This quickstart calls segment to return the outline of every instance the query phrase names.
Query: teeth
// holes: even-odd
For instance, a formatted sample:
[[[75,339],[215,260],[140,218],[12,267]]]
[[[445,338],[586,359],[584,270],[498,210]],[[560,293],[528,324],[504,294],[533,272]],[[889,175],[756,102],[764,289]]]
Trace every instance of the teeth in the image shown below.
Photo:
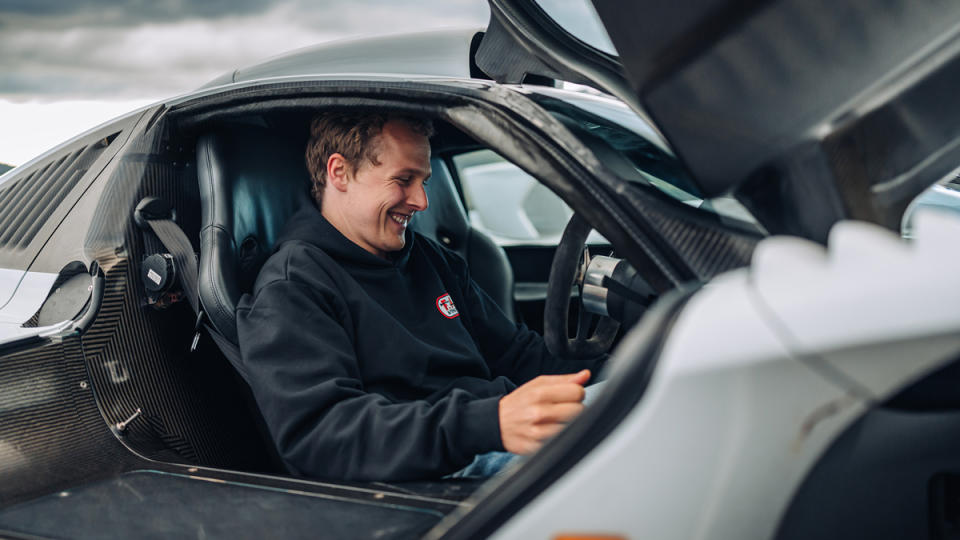
[[[394,221],[403,226],[406,226],[409,221],[410,217],[408,216],[402,216],[394,214],[389,215]]]

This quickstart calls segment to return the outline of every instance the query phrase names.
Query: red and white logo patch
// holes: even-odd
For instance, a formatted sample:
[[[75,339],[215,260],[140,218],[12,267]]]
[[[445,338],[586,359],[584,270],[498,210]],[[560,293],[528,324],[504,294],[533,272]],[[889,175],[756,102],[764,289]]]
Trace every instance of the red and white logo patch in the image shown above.
[[[436,299],[436,305],[438,309],[446,318],[450,319],[458,317],[459,313],[449,294],[444,294]]]

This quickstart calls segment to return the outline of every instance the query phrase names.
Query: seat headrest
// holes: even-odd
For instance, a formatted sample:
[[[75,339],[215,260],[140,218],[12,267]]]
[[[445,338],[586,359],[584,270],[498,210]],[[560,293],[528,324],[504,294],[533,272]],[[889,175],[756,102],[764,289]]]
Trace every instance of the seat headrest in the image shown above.
[[[288,218],[305,205],[313,204],[309,191],[310,182],[304,159],[304,141],[299,141],[258,126],[232,126],[200,136],[197,145],[197,160],[202,212],[200,272],[200,300],[211,321],[221,333],[236,342],[235,309],[241,295],[251,289],[257,274],[271,251]]]

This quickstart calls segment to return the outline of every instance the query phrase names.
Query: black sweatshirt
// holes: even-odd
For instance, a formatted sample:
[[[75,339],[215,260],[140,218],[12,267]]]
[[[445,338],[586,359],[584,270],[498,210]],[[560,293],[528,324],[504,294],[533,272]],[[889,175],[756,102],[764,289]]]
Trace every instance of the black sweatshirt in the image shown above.
[[[405,247],[385,261],[346,239],[312,207],[293,215],[278,242],[278,247],[259,273],[252,295],[244,295],[236,312],[245,375],[284,462],[294,474],[322,478],[379,481],[437,478],[466,466],[476,454],[503,449],[499,428],[498,404],[501,397],[539,374],[568,373],[597,366],[597,362],[565,362],[551,357],[538,334],[508,320],[496,304],[471,280],[464,260],[434,242],[408,230]]]

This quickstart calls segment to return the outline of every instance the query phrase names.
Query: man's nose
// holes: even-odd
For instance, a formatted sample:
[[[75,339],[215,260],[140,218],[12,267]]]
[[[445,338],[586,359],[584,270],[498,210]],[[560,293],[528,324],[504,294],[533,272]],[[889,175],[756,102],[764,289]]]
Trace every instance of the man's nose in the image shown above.
[[[427,209],[429,203],[424,186],[422,182],[417,182],[408,189],[406,200],[407,204],[415,211],[423,211]]]

